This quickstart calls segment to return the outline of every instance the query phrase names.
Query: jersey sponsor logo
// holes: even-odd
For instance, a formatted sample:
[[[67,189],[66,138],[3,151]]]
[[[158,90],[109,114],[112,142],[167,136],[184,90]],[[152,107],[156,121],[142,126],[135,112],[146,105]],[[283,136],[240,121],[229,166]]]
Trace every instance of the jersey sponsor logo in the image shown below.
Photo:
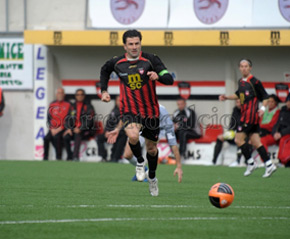
[[[132,91],[133,90],[140,89],[142,86],[143,79],[142,81],[140,74],[136,73],[137,74],[129,74],[128,77],[128,85]]]
[[[111,0],[111,11],[115,19],[120,23],[124,25],[128,25],[133,23],[139,19],[143,12],[145,5],[145,0]]]
[[[290,0],[279,0],[279,7],[281,15],[285,18],[284,19],[288,21],[289,23],[290,21]]]
[[[131,65],[130,64],[129,69],[136,68],[138,66],[136,65]]]
[[[239,96],[241,104],[243,105],[245,100],[245,94],[244,93],[240,93],[240,98]]]
[[[213,24],[219,21],[224,15],[227,10],[228,6],[228,0],[194,0],[194,10],[197,17],[202,23],[207,24]]]

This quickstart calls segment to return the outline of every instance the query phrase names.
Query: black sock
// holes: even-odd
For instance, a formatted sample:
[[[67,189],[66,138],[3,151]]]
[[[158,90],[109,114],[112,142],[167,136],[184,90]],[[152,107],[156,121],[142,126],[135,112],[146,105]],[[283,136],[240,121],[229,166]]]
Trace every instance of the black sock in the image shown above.
[[[212,162],[215,164],[216,164],[217,159],[219,154],[220,154],[222,147],[223,143],[224,142],[219,139],[217,139],[216,144],[214,150],[214,154]]]
[[[251,158],[252,150],[251,144],[250,146],[248,143],[244,143],[241,147],[240,145],[240,148],[242,152],[243,156],[244,155],[246,162]]]
[[[146,156],[148,161],[149,171],[149,178],[151,179],[155,178],[156,174],[157,165],[158,161],[158,150],[157,153],[155,156],[151,156],[148,152]]]
[[[240,148],[238,148],[237,153],[237,160],[238,164],[240,164],[240,160],[241,160],[242,153]]]
[[[138,141],[137,144],[134,145],[129,142],[129,145],[132,151],[134,156],[137,158],[137,162],[139,163],[143,163],[144,162],[144,158],[142,156],[142,151],[140,143],[140,141]]]
[[[264,163],[266,163],[269,159],[270,161],[270,159],[266,150],[264,146],[262,146],[264,145],[260,146],[257,150],[260,156]],[[271,164],[266,165],[269,166],[271,166]]]

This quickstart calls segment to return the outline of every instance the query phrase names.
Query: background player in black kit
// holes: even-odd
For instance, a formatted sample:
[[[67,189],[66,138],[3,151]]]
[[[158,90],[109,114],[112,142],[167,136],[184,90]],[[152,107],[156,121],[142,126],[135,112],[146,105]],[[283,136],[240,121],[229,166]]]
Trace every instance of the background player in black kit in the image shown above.
[[[259,118],[263,115],[267,105],[268,101],[268,95],[260,81],[254,77],[251,73],[252,66],[252,62],[247,59],[242,59],[239,64],[239,68],[242,76],[238,83],[238,89],[235,94],[228,96],[220,95],[219,99],[223,101],[228,99],[233,100],[240,99],[241,103],[241,117],[240,122],[238,126],[235,141],[239,148],[240,147],[245,158],[248,164],[247,169],[244,174],[244,176],[248,176],[255,170],[257,166],[254,160],[251,156],[252,151],[252,147],[245,141],[246,137],[248,136],[251,143],[257,150],[260,156],[264,162],[266,168],[265,173],[262,177],[269,177],[272,173],[276,171],[276,167],[269,158],[269,157],[264,147],[261,142],[259,134]],[[262,105],[260,109],[258,108],[259,104],[259,101],[262,101]]]
[[[146,157],[148,161],[149,171],[148,179],[149,185],[149,191],[152,196],[158,196],[159,192],[158,185],[158,181],[155,175],[156,167],[157,169],[158,153],[157,144],[159,132],[159,106],[156,93],[156,81],[169,85],[173,84],[173,79],[157,55],[141,52],[141,43],[142,37],[140,32],[136,30],[128,30],[123,35],[124,48],[126,52],[124,55],[110,59],[102,68],[100,77],[102,94],[102,101],[106,102],[110,102],[110,96],[107,91],[110,75],[114,70],[120,79],[120,112],[123,126],[125,127],[125,131],[129,139],[129,145],[135,157],[137,158],[136,175],[138,181],[143,181],[145,178],[145,161],[142,155],[139,139],[139,131],[144,138],[147,151]],[[117,127],[111,134],[115,133],[121,127]]]

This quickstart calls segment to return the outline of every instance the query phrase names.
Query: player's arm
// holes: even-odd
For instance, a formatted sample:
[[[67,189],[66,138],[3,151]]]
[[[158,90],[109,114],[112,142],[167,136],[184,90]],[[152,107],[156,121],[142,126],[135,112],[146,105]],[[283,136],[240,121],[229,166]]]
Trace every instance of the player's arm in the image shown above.
[[[109,102],[111,98],[110,97],[109,93],[107,92],[108,86],[108,82],[110,78],[111,73],[114,71],[115,58],[112,58],[103,65],[101,69],[100,75],[101,91],[102,97],[102,101],[107,102]]]
[[[181,183],[182,181],[183,172],[182,169],[181,159],[178,147],[176,146],[178,145],[175,145],[171,146],[171,149],[175,157],[176,161],[176,168],[173,174],[174,176],[178,175],[178,182]]]
[[[164,123],[165,121],[165,131],[167,140],[175,157],[176,161],[176,168],[174,171],[174,176],[178,175],[178,182],[180,183],[182,180],[183,173],[182,168],[181,159],[178,147],[177,146],[176,135],[175,137],[174,126],[173,122],[171,119],[169,114],[168,113],[161,119]]]
[[[258,112],[260,117],[263,116],[264,113],[268,104],[268,99],[269,97],[266,91],[261,82],[262,81],[256,80],[255,82],[251,82],[254,84],[255,90],[257,92],[257,96],[260,101],[262,101],[262,105],[259,110]]]
[[[155,71],[149,71],[147,74],[151,80],[157,80],[161,83],[167,85],[172,85],[174,81],[172,75],[170,74],[165,66],[157,55],[153,55],[152,62],[154,70]]]
[[[116,141],[118,137],[119,133],[123,127],[123,123],[122,120],[119,120],[119,122],[115,129],[111,131],[107,132],[106,137],[107,135],[107,142],[111,144],[114,144]]]
[[[224,94],[223,94],[219,96],[219,100],[221,101],[230,100],[235,100],[239,99],[238,95],[236,94],[229,95],[227,96]]]

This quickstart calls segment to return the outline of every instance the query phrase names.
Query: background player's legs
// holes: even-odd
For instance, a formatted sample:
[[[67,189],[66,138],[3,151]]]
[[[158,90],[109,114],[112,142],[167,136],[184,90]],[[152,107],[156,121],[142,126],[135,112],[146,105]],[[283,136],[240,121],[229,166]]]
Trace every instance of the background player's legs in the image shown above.
[[[150,140],[146,139],[145,140],[145,141],[147,153],[146,158],[147,156],[149,170],[149,174],[148,174],[150,179],[154,179],[156,174],[157,165],[158,161],[158,153],[157,142],[154,142]]]
[[[119,134],[116,141],[113,145],[111,152],[111,161],[114,162],[118,162],[119,159],[121,159],[121,157],[124,151],[125,146],[127,141],[127,137],[124,131],[122,129]]]
[[[99,136],[98,134],[96,141],[97,141],[98,149],[98,153],[102,158],[102,160],[106,161],[107,159],[107,150],[105,149],[105,145],[104,145],[107,140],[107,137],[106,139],[105,134],[100,134]]]
[[[64,137],[64,144],[66,149],[67,155],[67,160],[72,160],[73,155],[72,152],[70,143],[72,139],[72,136],[70,134],[66,134]]]
[[[52,140],[52,135],[50,130],[46,136],[45,136],[43,140],[44,140],[44,155],[43,160],[48,160],[49,149],[49,145]]]
[[[212,159],[213,164],[216,164],[217,159],[221,151],[224,139],[222,134],[220,135],[218,135],[216,143],[214,150],[213,161]]]
[[[79,152],[81,144],[82,138],[82,133],[77,133],[79,134],[74,134],[74,146],[73,159],[75,160],[79,160]]]
[[[63,135],[64,131],[60,131],[60,132],[53,136],[53,144],[55,148],[56,155],[56,159],[59,160],[63,159],[62,158],[62,154],[63,142]]]

